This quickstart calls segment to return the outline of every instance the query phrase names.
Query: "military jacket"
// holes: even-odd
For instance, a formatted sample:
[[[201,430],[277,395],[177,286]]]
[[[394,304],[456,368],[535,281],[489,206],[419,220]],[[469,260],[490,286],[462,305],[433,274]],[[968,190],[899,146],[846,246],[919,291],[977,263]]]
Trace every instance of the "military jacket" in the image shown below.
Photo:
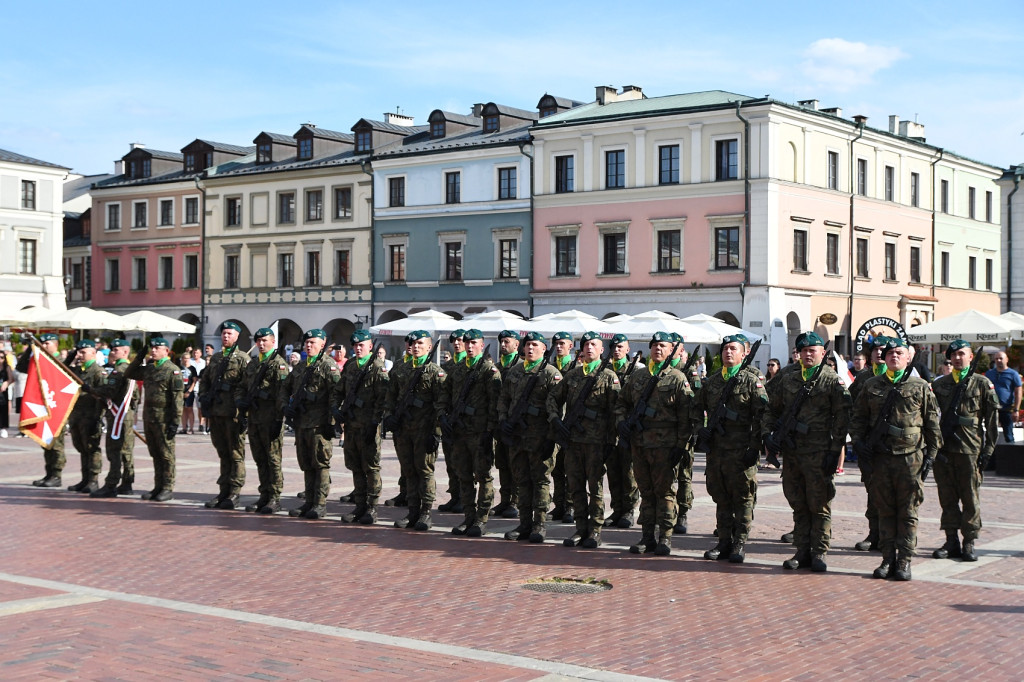
[[[502,381],[504,381],[511,369],[518,364],[522,364],[522,357],[520,353],[516,352],[513,356],[508,365],[503,365],[500,359],[495,363],[499,370]]]
[[[248,354],[238,349],[236,345],[230,354],[226,356],[221,352],[212,356],[200,379],[199,390],[200,396],[212,396],[212,403],[208,403],[206,397],[199,398],[204,405],[211,405],[203,408],[205,416],[234,417],[236,413],[235,399],[236,393],[243,382],[244,369],[251,362]]]
[[[638,364],[636,370],[626,379],[619,394],[616,422],[620,422],[630,417],[651,381],[655,382],[643,414],[639,417],[642,430],[633,434],[631,443],[641,447],[684,447],[693,432],[703,424],[703,414],[698,410],[690,383],[680,369],[670,368],[661,371],[657,377],[652,377],[648,366]]]
[[[784,447],[783,452],[798,454],[811,454],[838,451],[845,445],[851,414],[852,404],[849,392],[843,386],[836,372],[827,365],[809,387],[809,392],[797,415],[795,429],[789,434],[796,447]],[[803,379],[802,372],[798,370],[778,373],[771,383],[772,388],[768,390],[769,402],[762,418],[762,434],[765,438],[774,430],[778,420],[788,415],[790,409],[808,382]]]
[[[856,374],[855,378],[849,389],[851,397],[851,401],[855,403],[857,398],[865,383],[875,375],[871,366],[866,367]]]
[[[957,412],[959,419],[953,437],[943,442],[942,448],[943,452],[991,456],[998,434],[998,414],[999,404],[992,382],[983,375],[973,374],[968,380]],[[945,375],[935,380],[932,385],[941,416],[945,410],[950,408],[954,393],[958,385],[953,379],[952,375]]]
[[[248,421],[280,422],[282,415],[278,407],[278,399],[282,383],[289,377],[288,365],[276,349],[264,362],[255,359],[244,366],[241,380],[237,382],[234,391],[235,402],[247,397],[251,398],[247,414]]]
[[[459,430],[472,433],[494,432],[497,428],[497,408],[499,395],[501,388],[501,376],[499,368],[489,358],[482,358],[472,367],[467,366],[468,355],[466,360],[456,365],[443,384],[442,401],[442,411]],[[467,385],[472,380],[472,384],[460,404],[460,400]]]
[[[120,359],[112,366],[108,366],[109,371],[106,375],[103,383],[97,388],[97,392],[105,399],[109,399],[116,409],[120,406],[124,399],[126,391],[130,388],[132,380],[128,379],[126,372],[130,364],[127,359]],[[130,414],[135,412],[138,402],[138,391],[133,391],[132,397],[129,402],[128,409]],[[108,418],[113,418],[113,414],[108,414]]]
[[[716,433],[713,440],[715,451],[734,450],[761,449],[761,420],[768,401],[764,385],[757,372],[747,369],[736,374],[739,378],[734,391],[725,401],[725,416],[720,423],[725,433]],[[709,421],[722,399],[722,394],[727,382],[720,369],[707,377],[698,396],[699,409],[707,414]]]
[[[402,430],[436,429],[437,420],[441,413],[443,396],[443,384],[448,374],[434,362],[427,361],[423,367],[423,372],[412,391],[407,414],[401,416],[403,420]],[[413,368],[412,361],[406,363],[396,372],[392,371],[388,385],[385,406],[385,414],[395,414],[401,408],[411,381],[417,376],[417,368]]]
[[[359,367],[357,359],[353,357],[344,366],[340,378],[332,393],[332,413],[342,409],[344,413],[344,423],[364,427],[370,427],[380,423],[383,417],[390,374],[385,370],[383,360],[375,357],[368,361],[368,366]]]
[[[529,395],[525,400],[525,409],[522,414],[523,424],[513,424],[517,429],[517,435],[522,438],[523,447],[529,449],[538,446],[549,437],[548,418],[546,403],[549,393],[563,379],[560,373],[551,363],[539,363],[528,372],[521,361],[510,368],[502,382],[497,408],[499,423],[517,417],[512,413],[518,408],[532,376],[540,374]]]
[[[602,371],[589,394],[584,398],[581,419],[575,424],[566,424],[572,431],[570,438],[572,442],[595,444],[614,444],[616,439],[615,416],[616,405],[621,385],[617,375],[607,367]],[[583,363],[579,362],[548,394],[546,404],[549,421],[562,417],[563,413],[568,414],[576,402],[588,378],[584,371]]]
[[[279,407],[283,411],[284,407],[290,404],[299,412],[294,422],[296,428],[326,428],[331,422],[331,395],[340,378],[340,372],[335,361],[328,354],[324,353],[312,364],[300,364],[281,382],[278,394]]]
[[[881,440],[880,452],[900,456],[904,456],[922,449],[933,457],[941,446],[941,439],[936,398],[930,385],[921,378],[910,376],[895,389],[899,391],[885,434]],[[850,434],[854,442],[866,441],[878,421],[879,414],[888,394],[894,387],[886,373],[868,378],[854,403]]]
[[[94,423],[102,417],[105,406],[105,399],[100,396],[81,392],[78,397],[68,420],[70,424],[85,423]],[[72,369],[80,381],[91,389],[97,389],[105,383],[105,376],[100,364],[94,361],[86,369],[80,366]]]
[[[152,362],[146,365],[131,364],[125,370],[127,378],[142,380],[144,393],[143,410],[144,421],[162,424],[180,424],[183,401],[184,386],[180,368],[169,359],[159,365]]]

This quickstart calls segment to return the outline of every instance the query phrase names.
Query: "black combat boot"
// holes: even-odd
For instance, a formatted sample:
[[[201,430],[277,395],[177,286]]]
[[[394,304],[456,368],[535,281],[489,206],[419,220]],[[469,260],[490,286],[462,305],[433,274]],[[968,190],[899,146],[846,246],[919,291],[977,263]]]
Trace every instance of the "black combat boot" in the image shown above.
[[[812,558],[809,548],[800,548],[792,558],[788,559],[783,562],[783,568],[789,570],[794,570],[800,568],[806,568],[810,566]]]
[[[634,513],[630,511],[619,518],[615,524],[615,527],[624,529],[628,529],[634,525]]]
[[[54,488],[60,487],[62,483],[61,476],[57,475],[52,475],[43,479],[39,485],[39,487]]]
[[[235,509],[239,502],[239,495],[234,493],[221,499],[220,503],[217,506],[218,509],[225,510],[230,510]]]
[[[394,526],[397,528],[414,528],[419,516],[419,512],[410,510],[406,516],[394,522]]]
[[[897,561],[893,574],[893,578],[898,581],[910,581],[912,578],[910,565],[911,561],[909,557],[904,556],[900,556]]]
[[[677,515],[677,519],[673,530],[675,534],[685,535],[687,532],[687,511],[682,511]]]
[[[521,540],[523,535],[529,536],[531,529],[531,525],[528,521],[521,519],[519,525],[504,534],[504,539],[514,541]]]
[[[642,535],[639,541],[629,547],[629,552],[633,554],[644,554],[654,552],[657,544],[654,535],[654,525],[644,525],[642,529]]]
[[[172,491],[166,489],[162,489],[152,496],[151,500],[157,502],[164,502],[173,499],[173,495]]]
[[[354,503],[354,499],[355,491],[353,491],[341,496],[338,501],[343,504]]]
[[[261,495],[257,501],[246,506],[245,509],[246,512],[257,512],[264,506],[269,502],[269,498],[263,495]]]
[[[717,545],[704,553],[704,558],[709,560],[724,559],[728,558],[730,556],[732,549],[732,545],[731,540],[719,538]]]
[[[432,526],[431,511],[428,509],[421,511],[414,525],[414,529],[418,531],[428,531]]]
[[[32,480],[32,485],[36,487],[42,487],[44,483],[49,477],[48,474],[43,477],[39,479]]]
[[[560,521],[565,513],[565,507],[560,505],[556,505],[547,515],[548,519],[556,521]]]
[[[546,526],[544,521],[535,521],[527,538],[530,543],[539,544],[544,543],[546,536]],[[521,537],[518,539],[522,540],[525,539]]]
[[[869,533],[869,535],[863,540],[856,543],[854,547],[857,551],[878,551],[878,538],[877,533]]]
[[[793,544],[795,537],[794,532],[789,532],[784,534],[780,537],[780,541],[786,544]]]
[[[487,521],[478,519],[467,529],[466,536],[469,537],[481,537],[486,534],[486,529]]]
[[[385,506],[400,507],[407,507],[407,499],[406,495],[402,492],[401,492],[393,498],[389,499],[385,501]]]
[[[146,501],[151,500],[161,491],[157,488],[152,490],[141,494],[139,498]]]
[[[133,482],[129,481],[126,481],[117,486],[116,491],[119,495],[129,494],[133,494]]]
[[[341,515],[341,521],[348,523],[353,523],[359,520],[367,511],[367,506],[364,504],[359,504],[349,513]]]
[[[972,539],[965,539],[962,548],[962,560],[966,562],[976,562],[978,559],[976,554],[974,545],[975,541]]]
[[[616,527],[621,515],[618,511],[613,511],[611,515],[606,518],[603,523],[603,527]]]
[[[873,577],[877,579],[884,579],[888,578],[892,571],[895,563],[895,552],[883,555],[882,563],[873,571]]]
[[[325,505],[321,505],[312,507],[303,514],[303,518],[315,520],[324,518],[326,514],[326,510]]]
[[[363,525],[372,525],[376,523],[378,518],[376,504],[368,505],[366,510],[362,516],[358,520],[359,523]]]
[[[207,509],[214,509],[219,508],[220,503],[224,498],[224,494],[218,494],[217,496],[205,502],[204,505]]]
[[[601,539],[601,531],[599,526],[599,528],[590,532],[590,534],[581,541],[580,546],[586,549],[596,549],[602,544]]]
[[[73,485],[67,487],[67,490],[71,492],[81,492],[82,490],[88,483],[84,478],[83,480]]]
[[[937,549],[933,552],[933,557],[937,559],[958,558],[962,557],[962,551],[960,541],[956,531],[947,531],[946,536],[946,542],[941,548]]]
[[[107,498],[116,497],[118,493],[116,487],[109,485],[104,485],[104,486],[90,493],[90,497],[97,498]]]
[[[826,554],[819,552],[814,552],[811,557],[811,563],[810,567],[812,572],[827,572],[827,564],[825,558]]]
[[[491,513],[495,516],[501,516],[505,511],[511,504],[508,500],[503,499],[491,509]]]
[[[304,503],[303,505],[298,508],[291,509],[288,513],[290,517],[304,517],[307,512],[312,508],[312,505],[308,503]]]
[[[734,541],[731,552],[728,559],[730,563],[743,563],[745,559],[745,539],[738,539]]]
[[[653,553],[657,556],[669,556],[671,553],[671,542],[672,530],[667,530],[669,531],[662,530],[656,546]]]
[[[276,497],[271,499],[263,506],[258,509],[256,513],[265,514],[273,514],[281,510],[280,500]]]
[[[569,537],[563,540],[563,546],[568,547],[575,547],[579,545],[583,540],[583,536],[581,532],[577,530]]]
[[[459,494],[453,494],[450,500],[447,502],[438,506],[438,511],[446,513],[450,513],[454,511],[454,509],[460,502],[460,498]]]
[[[507,519],[514,519],[520,517],[520,513],[518,508],[515,503],[510,503],[501,513],[501,517]]]
[[[88,480],[84,486],[78,492],[82,493],[91,495],[94,491],[95,493],[99,488],[97,481],[93,479],[94,480]]]

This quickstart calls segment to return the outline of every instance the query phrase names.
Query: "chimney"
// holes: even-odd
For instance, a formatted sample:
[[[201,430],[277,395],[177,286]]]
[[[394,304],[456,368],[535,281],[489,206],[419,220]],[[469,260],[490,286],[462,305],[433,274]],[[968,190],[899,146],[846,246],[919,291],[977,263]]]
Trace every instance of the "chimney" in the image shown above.
[[[114,161],[114,175],[122,175],[124,172],[124,164],[123,160],[119,159]]]
[[[312,123],[308,122],[303,124],[299,127],[316,128],[316,125]]]
[[[472,107],[471,116],[479,119],[482,115],[482,110],[486,104],[483,103],[475,103]]]
[[[898,115],[889,115],[889,133],[894,134],[899,134],[900,124],[900,120]]]
[[[828,114],[840,118],[842,117],[842,109],[839,107],[833,107],[829,108],[821,109],[820,112]]]
[[[818,110],[819,100],[815,99],[809,99],[807,100],[802,100],[798,101],[798,105],[805,108],[816,111]]]
[[[854,122],[860,125],[866,125],[868,117],[864,115],[855,115],[853,118]]]
[[[622,94],[618,97],[619,101],[637,100],[645,98],[644,97],[641,87],[633,85],[628,85],[623,87]]]
[[[923,142],[925,141],[925,126],[913,121],[902,121],[899,125],[899,134],[904,137],[918,141]]]
[[[596,100],[599,105],[603,105],[617,101],[618,97],[616,90],[613,86],[596,86]]]
[[[386,123],[401,126],[410,127],[414,125],[414,118],[403,114],[387,112],[384,114]]]
[[[130,143],[130,150],[140,149],[144,149],[145,145],[143,143],[139,143],[135,142],[137,143]]]

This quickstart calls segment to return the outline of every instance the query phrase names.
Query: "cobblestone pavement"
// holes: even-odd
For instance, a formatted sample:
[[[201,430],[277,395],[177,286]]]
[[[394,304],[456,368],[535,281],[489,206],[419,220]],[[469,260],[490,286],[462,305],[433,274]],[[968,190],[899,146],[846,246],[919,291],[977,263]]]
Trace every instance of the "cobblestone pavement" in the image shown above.
[[[983,490],[984,529],[977,563],[931,559],[931,551],[943,543],[935,485],[929,480],[921,513],[919,550],[910,584],[869,579],[880,556],[851,549],[865,535],[864,492],[854,468],[838,480],[828,574],[784,571],[780,565],[793,551],[778,539],[792,524],[777,473],[762,471],[754,527],[745,565],[700,559],[713,542],[714,509],[704,487],[703,460],[698,457],[689,535],[676,538],[672,557],[634,556],[624,550],[639,535],[636,529],[607,531],[597,551],[561,547],[572,527],[555,523],[545,545],[525,545],[500,539],[517,521],[493,520],[484,539],[458,538],[449,533],[460,516],[436,513],[434,530],[419,533],[390,527],[405,510],[384,508],[376,527],[341,524],[339,496],[352,488],[337,447],[328,519],[316,521],[205,509],[201,503],[216,493],[217,461],[206,436],[178,437],[178,482],[174,501],[162,505],[131,497],[100,501],[63,490],[31,488],[30,481],[42,474],[42,453],[29,439],[0,439],[0,679],[396,679],[772,679],[958,679],[981,674],[988,680],[1024,680],[1024,514],[1024,487],[1018,479],[989,476]],[[607,580],[612,589],[582,595],[524,590],[527,581],[552,577]],[[292,507],[301,480],[290,436],[286,441],[285,487]],[[398,463],[388,441],[382,463],[386,498],[397,492]],[[152,462],[139,442],[136,489],[152,487]],[[69,440],[64,485],[78,482],[78,458]],[[243,504],[255,499],[257,478],[250,460]],[[443,463],[438,463],[438,502],[445,501]]]

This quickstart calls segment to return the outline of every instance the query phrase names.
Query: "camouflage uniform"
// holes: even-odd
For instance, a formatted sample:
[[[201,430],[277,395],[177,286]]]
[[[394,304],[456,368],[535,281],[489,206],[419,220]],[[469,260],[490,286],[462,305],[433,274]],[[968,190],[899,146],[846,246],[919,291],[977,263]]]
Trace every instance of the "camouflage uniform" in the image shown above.
[[[269,505],[270,509],[261,513],[271,513],[279,508],[279,500],[283,486],[282,461],[283,429],[283,416],[278,404],[281,387],[289,375],[287,363],[277,350],[273,349],[266,358],[258,358],[246,364],[234,391],[235,405],[241,404],[238,412],[245,414],[250,451],[257,468],[259,483],[259,498],[251,510],[258,511]]]
[[[629,527],[637,504],[641,499],[634,471],[633,455],[630,448],[619,444],[612,452],[606,463],[608,483],[612,513],[605,522],[606,526],[618,525],[621,519],[624,527]],[[627,372],[631,361],[628,355],[619,361],[612,361],[609,366],[616,374],[619,379],[620,385],[624,387],[627,379]],[[634,366],[633,374],[639,372],[639,366]]]
[[[442,449],[448,481],[447,491],[451,502],[440,505],[439,510],[444,511],[453,511],[461,502],[460,498],[461,490],[457,468],[454,462],[453,456],[450,451],[451,442],[442,440]],[[466,352],[462,352],[448,360],[441,363],[441,367],[449,377],[459,361],[465,358]]]
[[[130,363],[126,358],[117,360],[104,382],[98,389],[98,393],[113,404],[115,411],[123,402],[127,391],[132,390],[132,394],[123,419],[120,437],[113,439],[115,414],[111,411],[106,409],[107,431],[105,441],[106,454],[109,464],[108,474],[103,487],[117,489],[118,493],[131,492],[134,481],[134,470],[133,451],[135,439],[135,432],[133,427],[138,401],[138,390],[133,390],[133,384],[125,374]]]
[[[70,432],[74,446],[80,453],[82,472],[82,484],[68,488],[90,493],[98,488],[97,480],[102,472],[101,425],[105,401],[96,394],[81,392],[68,419],[67,427]],[[95,390],[104,383],[105,377],[100,364],[94,360],[87,362],[88,366],[80,366],[72,369],[83,385]]]
[[[381,451],[381,438],[379,426],[383,418],[389,379],[383,360],[374,355],[366,360],[370,367],[360,366],[358,358],[352,357],[346,362],[332,396],[332,411],[336,416],[340,414],[345,431],[345,437],[343,449],[345,466],[352,472],[354,485],[353,500],[356,506],[351,515],[352,520],[359,520],[372,509],[374,518],[382,488],[380,473]]]
[[[51,487],[55,485],[60,485],[62,473],[66,463],[64,446],[65,434],[67,430],[67,423],[54,435],[49,448],[43,447],[44,461],[44,477],[33,482],[33,485]],[[18,359],[15,369],[19,374],[27,374],[32,356],[32,346],[30,343]],[[59,360],[59,354],[52,355]]]
[[[553,515],[555,521],[565,520],[572,523],[572,501],[568,492],[568,483],[565,465],[565,447],[557,446],[555,450],[554,463],[552,474],[552,502],[554,506]],[[555,357],[553,361],[555,367],[562,377],[577,364],[571,355]]]
[[[199,391],[203,414],[208,420],[211,439],[220,460],[220,473],[218,479],[219,492],[216,500],[237,499],[245,481],[245,467],[244,463],[245,437],[240,431],[237,419],[236,394],[242,391],[244,370],[250,361],[249,355],[238,349],[236,345],[213,356],[200,378]]]
[[[501,439],[497,439],[494,444],[494,463],[498,473],[499,486],[498,491],[500,502],[495,509],[495,513],[504,513],[509,507],[518,511],[519,506],[518,487],[511,461],[511,457],[508,447]],[[500,358],[497,364],[501,380],[504,381],[512,367],[522,363],[521,355],[517,352],[512,354],[508,359]]]
[[[692,476],[694,457],[694,444],[692,438],[683,445],[685,451],[677,470],[677,488],[676,497],[678,514],[675,529],[675,534],[685,534],[687,530],[687,512],[692,509],[694,497],[692,486]],[[702,387],[703,381],[695,361],[691,368],[687,377],[696,402]],[[703,425],[703,421],[694,416],[697,423],[695,429]]]
[[[126,370],[125,375],[128,379],[142,380],[144,393],[143,410],[144,434],[149,452],[154,462],[154,489],[143,499],[152,499],[162,492],[173,493],[175,478],[175,447],[174,434],[181,422],[184,386],[180,369],[168,357],[160,362],[151,362],[144,366],[133,362]],[[138,360],[145,354],[140,352]]]
[[[858,461],[861,481],[865,485],[866,495],[866,502],[865,517],[868,522],[868,535],[865,541],[858,543],[856,548],[862,550],[877,549],[878,543],[878,510],[871,494],[870,471],[870,465],[864,466]],[[856,403],[857,398],[867,381],[876,375],[873,367],[866,367],[857,373],[854,380],[849,389],[851,397],[851,405]],[[884,372],[884,362],[881,366]]]

